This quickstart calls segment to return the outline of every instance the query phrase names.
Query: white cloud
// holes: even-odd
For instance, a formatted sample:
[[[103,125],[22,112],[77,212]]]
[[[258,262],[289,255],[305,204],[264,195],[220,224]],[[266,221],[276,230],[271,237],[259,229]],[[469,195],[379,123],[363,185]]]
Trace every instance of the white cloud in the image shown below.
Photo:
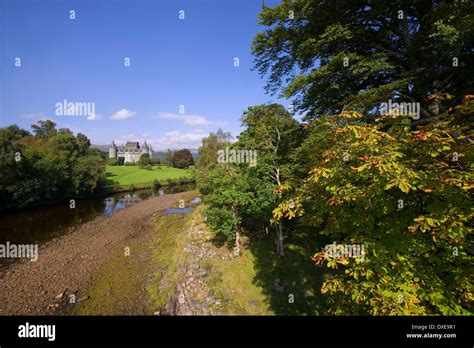
[[[182,114],[177,114],[164,112],[160,112],[157,114],[157,118],[163,120],[174,120],[182,123],[189,126],[196,127],[213,124],[215,123],[211,121],[206,119],[206,117],[199,115]]]
[[[100,114],[92,114],[88,116],[87,119],[91,121],[95,121],[100,120],[104,118],[104,116]]]
[[[131,141],[136,141],[136,137],[137,138],[135,134],[133,133],[127,133],[129,134],[122,135],[120,136],[120,140]]]
[[[126,109],[122,109],[118,111],[111,116],[110,117],[111,120],[125,120],[130,118],[136,115],[136,112],[132,112]]]
[[[175,131],[168,132],[162,137],[158,139],[154,140],[147,140],[148,143],[152,144],[153,148],[157,150],[159,149],[162,150],[170,148],[175,149],[185,148],[192,149],[198,148],[201,144],[202,138],[207,137],[209,134],[201,131],[197,132],[183,132],[175,130]]]
[[[34,113],[22,114],[21,113],[20,118],[36,122],[42,120],[49,120],[53,121],[53,119],[47,116],[46,116],[44,112],[38,112]]]

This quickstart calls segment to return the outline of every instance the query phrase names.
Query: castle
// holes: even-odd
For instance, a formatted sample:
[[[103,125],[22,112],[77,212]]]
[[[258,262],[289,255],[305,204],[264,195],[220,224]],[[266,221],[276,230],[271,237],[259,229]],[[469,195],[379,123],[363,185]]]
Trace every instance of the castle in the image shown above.
[[[140,158],[144,154],[149,154],[151,159],[153,156],[153,151],[151,146],[144,142],[143,146],[139,146],[139,142],[128,142],[124,145],[117,147],[113,140],[109,150],[109,158],[117,158],[124,157],[124,163],[136,163]]]

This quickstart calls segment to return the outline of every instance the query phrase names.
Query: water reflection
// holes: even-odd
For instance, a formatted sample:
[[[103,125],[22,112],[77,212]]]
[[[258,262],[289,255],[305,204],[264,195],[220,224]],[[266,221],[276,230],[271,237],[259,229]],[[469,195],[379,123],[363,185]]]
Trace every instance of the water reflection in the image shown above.
[[[76,203],[76,209],[69,209],[69,203],[27,210],[15,213],[9,213],[0,217],[0,243],[3,244],[7,241],[20,244],[27,243],[42,243],[69,232],[100,215],[109,215],[146,199],[167,194],[188,191],[195,188],[194,184],[186,184],[163,187],[157,190],[149,189],[113,194],[107,196],[97,197],[92,199],[78,200]]]
[[[131,193],[133,194],[128,194],[123,197],[118,199],[118,202],[115,196],[113,197],[109,197],[104,200],[105,205],[104,209],[104,213],[105,215],[109,215],[121,209],[125,208],[141,201],[142,201],[142,198],[140,198],[138,193]],[[151,196],[151,197],[155,197],[154,192]]]
[[[188,207],[186,208],[169,208],[164,210],[163,214],[166,215],[183,214],[185,214],[195,209],[192,207]]]

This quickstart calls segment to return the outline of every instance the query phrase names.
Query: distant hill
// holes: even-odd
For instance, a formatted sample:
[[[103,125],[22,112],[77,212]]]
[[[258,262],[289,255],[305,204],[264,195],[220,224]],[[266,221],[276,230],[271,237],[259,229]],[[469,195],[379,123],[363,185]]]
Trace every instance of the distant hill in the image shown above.
[[[164,158],[167,152],[167,150],[160,150],[158,151],[153,151],[153,156],[162,159]],[[198,155],[198,149],[189,149],[192,155],[193,159],[196,159]],[[180,149],[172,149],[172,151],[175,151]]]
[[[92,148],[96,148],[100,150],[108,153],[109,147],[109,145],[99,145],[91,144],[90,147]]]

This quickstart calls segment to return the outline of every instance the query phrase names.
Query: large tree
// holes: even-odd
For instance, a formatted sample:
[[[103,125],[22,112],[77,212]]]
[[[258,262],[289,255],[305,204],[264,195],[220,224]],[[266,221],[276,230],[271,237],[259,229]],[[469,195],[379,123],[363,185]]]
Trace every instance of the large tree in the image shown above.
[[[231,137],[230,133],[224,132],[221,128],[215,133],[210,133],[209,136],[202,139],[202,144],[198,151],[198,157],[196,163],[196,170],[195,175],[198,188],[203,194],[210,194],[214,188],[210,175],[212,171],[218,164],[217,160],[218,158],[218,151],[221,150],[230,145]]]
[[[350,106],[364,112],[376,112],[382,102],[390,98],[395,101],[418,102],[422,105],[421,118],[426,120],[461,102],[462,95],[472,93],[472,80],[465,77],[474,75],[473,59],[474,33],[473,2],[430,1],[344,1],[285,0],[276,7],[265,7],[260,15],[260,24],[269,27],[255,36],[252,48],[256,58],[256,67],[261,75],[268,76],[267,90],[274,92],[281,91],[284,96],[293,98],[296,109],[306,114],[306,120],[322,114],[335,114]],[[418,119],[417,123],[427,122]]]
[[[36,125],[32,125],[34,136],[16,126],[11,126],[0,129],[0,209],[22,207],[41,201],[54,200],[60,200],[86,194],[93,192],[104,177],[106,159],[96,152],[89,152],[89,139],[80,133],[76,136],[67,128],[57,130],[55,124],[51,121],[41,121]]]
[[[378,2],[374,1],[320,1],[297,0],[285,1],[273,8],[265,7],[260,16],[261,23],[269,28],[255,37],[253,47],[257,68],[262,75],[268,75],[267,89],[295,99],[295,106],[309,122],[305,126],[303,145],[293,153],[299,163],[295,175],[303,180],[285,181],[279,188],[288,196],[274,212],[275,221],[294,218],[338,244],[366,246],[362,258],[354,258],[352,254],[330,255],[322,245],[313,258],[316,263],[339,269],[325,278],[320,293],[328,295],[331,312],[337,314],[380,314],[387,315],[468,314],[472,305],[472,271],[468,266],[472,261],[472,212],[470,201],[472,165],[472,82],[473,39],[473,4],[466,2],[420,1]],[[421,103],[421,120],[413,120],[412,115],[381,113],[381,104],[387,100]]]
[[[149,154],[146,153],[141,155],[137,163],[141,168],[145,168],[147,165],[151,164],[151,159]]]
[[[56,125],[57,124],[50,120],[40,120],[37,125],[32,125],[31,127],[35,136],[42,138],[48,138],[53,136],[57,134]]]
[[[171,149],[168,149],[162,160],[162,164],[166,166],[172,166],[173,152]]]
[[[188,167],[193,165],[194,161],[191,152],[187,149],[182,149],[174,152],[172,158],[171,162],[173,167],[178,168],[188,168]]]
[[[472,221],[472,161],[474,154],[469,139],[472,128],[468,120],[473,118],[473,101],[466,100],[463,104],[440,116],[437,122],[412,129],[406,116],[384,117],[373,123],[358,123],[365,116],[355,112],[332,116],[323,116],[310,124],[310,134],[302,146],[310,149],[316,155],[300,160],[309,161],[312,168],[304,180],[282,187],[292,195],[275,210],[275,219],[305,217],[305,223],[338,245],[363,247],[364,254],[357,258],[347,254],[336,255],[328,253],[323,244],[313,258],[317,264],[344,270],[333,273],[326,277],[321,288],[322,294],[327,294],[332,314],[415,315],[441,314],[446,315],[469,314],[472,307],[472,265],[473,260]]]
[[[242,171],[246,176],[248,181],[252,182],[256,204],[252,210],[252,216],[257,216],[267,221],[271,220],[271,212],[279,203],[281,196],[277,188],[281,186],[284,181],[290,178],[292,170],[292,162],[289,155],[292,150],[298,147],[299,141],[298,135],[300,127],[287,110],[280,104],[250,106],[245,112],[242,118],[242,125],[246,128],[239,134],[236,146],[257,152],[257,162],[255,166],[243,166]],[[284,256],[283,231],[283,224],[281,220],[276,222],[277,252],[278,256]],[[268,200],[273,196],[273,202]]]
[[[292,161],[288,154],[299,145],[299,124],[281,104],[263,104],[247,108],[242,117],[242,126],[246,128],[238,135],[238,141],[231,144],[229,135],[222,132],[212,134],[203,141],[198,162],[198,185],[205,188],[207,208],[206,212],[207,222],[215,232],[223,234],[230,240],[235,240],[236,247],[240,248],[239,242],[240,232],[245,229],[252,233],[262,230],[268,230],[272,217],[272,213],[281,201],[281,196],[278,189],[283,182],[291,177]],[[276,221],[277,253],[280,257],[285,255],[283,239],[283,221]],[[224,156],[224,151],[229,156]]]

